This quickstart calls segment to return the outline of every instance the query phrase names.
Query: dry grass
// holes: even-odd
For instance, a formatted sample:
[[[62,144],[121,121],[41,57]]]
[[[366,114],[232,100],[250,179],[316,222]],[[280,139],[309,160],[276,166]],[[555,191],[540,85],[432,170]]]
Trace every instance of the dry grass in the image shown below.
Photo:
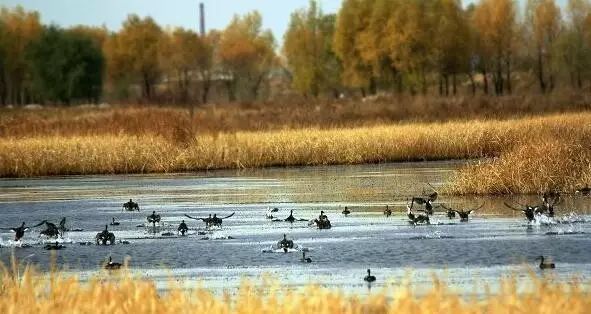
[[[240,131],[259,131],[306,128],[332,129],[337,128],[363,127],[404,122],[443,122],[453,120],[494,119],[521,117],[532,114],[582,111],[591,109],[591,95],[580,93],[556,93],[551,95],[524,95],[497,97],[442,97],[426,96],[404,97],[378,96],[366,101],[356,100],[344,100],[336,102],[295,101],[278,103],[232,104],[212,105],[197,107],[194,120],[190,121],[187,108],[173,107],[125,107],[115,106],[105,109],[81,107],[65,108],[56,108],[48,107],[40,110],[0,109],[0,137],[34,137],[55,135],[67,136],[122,135],[147,136],[161,136],[176,141],[185,130],[193,130],[198,134],[233,133]]]
[[[325,129],[309,128],[290,130],[204,134],[196,137],[181,135],[181,140],[173,141],[163,136],[149,135],[52,136],[17,138],[0,138],[0,177],[24,177],[48,175],[81,174],[106,174],[190,171],[208,169],[310,165],[351,164],[417,160],[438,160],[506,156],[502,154],[523,145],[548,141],[571,143],[573,139],[589,138],[591,134],[591,113],[572,113],[499,121],[494,120],[438,123],[417,123],[366,127]],[[556,175],[565,175],[555,170]]]
[[[515,280],[503,280],[499,293],[486,295],[482,300],[466,300],[453,292],[443,283],[435,280],[430,291],[422,297],[415,296],[409,286],[391,288],[364,298],[349,296],[313,285],[297,291],[290,291],[271,285],[264,287],[256,287],[245,282],[236,294],[217,297],[203,289],[188,291],[173,287],[165,294],[157,291],[153,282],[125,276],[115,279],[111,276],[105,279],[95,279],[85,284],[74,277],[67,277],[59,273],[52,273],[46,276],[39,276],[32,271],[26,269],[21,275],[4,271],[0,280],[0,312],[25,314],[54,312],[58,308],[60,313],[242,313],[438,313],[587,313],[591,305],[591,295],[576,284],[555,284],[548,280],[532,277],[533,284],[524,290],[518,289]]]

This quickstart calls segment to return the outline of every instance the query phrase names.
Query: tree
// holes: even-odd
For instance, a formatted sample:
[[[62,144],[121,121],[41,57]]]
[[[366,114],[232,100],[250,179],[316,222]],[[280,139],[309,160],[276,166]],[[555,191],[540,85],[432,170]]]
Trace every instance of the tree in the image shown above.
[[[588,0],[569,0],[566,9],[566,14],[567,18],[565,24],[565,31],[563,36],[559,40],[560,52],[568,70],[572,86],[581,90],[588,67],[591,65],[591,59],[590,39],[591,34],[589,21],[591,17],[591,5]]]
[[[518,36],[517,32],[516,13],[515,3],[511,0],[482,0],[475,8],[473,17],[474,26],[478,35],[484,57],[482,62],[490,62],[490,66],[494,69],[493,76],[495,91],[496,95],[502,95],[506,89],[510,94],[512,90],[511,79],[512,68],[511,68],[514,51],[514,46]]]
[[[172,32],[165,34],[160,42],[161,46],[159,51],[162,69],[168,73],[167,77],[167,81],[176,83],[180,97],[180,101],[185,104],[190,103],[189,89],[192,83],[193,73],[197,67],[197,57],[201,48],[200,37],[193,31],[180,28],[176,28]]]
[[[3,50],[4,57],[6,61],[3,65],[3,78],[1,81],[4,85],[5,102],[13,104],[23,104],[31,100],[30,69],[26,55],[27,47],[39,37],[42,29],[37,12],[26,12],[20,5],[12,10],[5,8],[0,9],[0,21],[3,26],[2,34]]]
[[[542,93],[553,90],[555,83],[555,78],[553,66],[554,64],[554,53],[556,49],[557,39],[561,30],[561,19],[560,8],[556,5],[554,0],[528,0],[527,7],[527,25],[529,33],[532,35],[535,54],[538,79]]]
[[[154,95],[154,87],[161,75],[161,68],[159,62],[158,53],[163,34],[161,28],[156,24],[152,18],[148,17],[142,19],[136,15],[129,15],[120,32],[109,37],[105,50],[107,56],[109,77],[115,81],[134,81],[138,83],[141,88],[143,97],[150,101]]]
[[[333,45],[335,53],[341,61],[343,66],[342,80],[344,85],[353,88],[360,88],[365,97],[365,89],[368,88],[370,93],[375,93],[376,89],[375,79],[373,75],[371,65],[362,57],[360,49],[363,45],[359,43],[359,34],[369,26],[373,0],[344,0],[337,16]]]
[[[226,83],[229,100],[232,101],[236,99],[236,95],[237,87],[242,87],[246,94],[243,98],[257,99],[260,87],[275,63],[276,63],[276,58],[274,50],[274,39],[270,30],[262,30],[262,17],[257,11],[241,16],[235,15],[232,21],[222,32],[217,53],[221,64],[227,74]]]
[[[338,88],[340,81],[340,63],[332,51],[332,40],[334,31],[335,15],[323,15],[317,6],[316,1],[311,0],[308,10],[300,10],[293,13],[284,40],[283,52],[287,59],[288,67],[293,77],[292,84],[297,91],[317,97],[319,93],[326,91],[332,91],[334,95],[338,95]]]
[[[98,102],[102,91],[102,77],[104,60],[101,49],[96,44],[91,37],[82,33],[64,30],[56,26],[50,26],[44,28],[40,38],[29,47],[28,54],[32,70],[33,84],[33,89],[41,99],[69,104],[74,100],[80,100]]]

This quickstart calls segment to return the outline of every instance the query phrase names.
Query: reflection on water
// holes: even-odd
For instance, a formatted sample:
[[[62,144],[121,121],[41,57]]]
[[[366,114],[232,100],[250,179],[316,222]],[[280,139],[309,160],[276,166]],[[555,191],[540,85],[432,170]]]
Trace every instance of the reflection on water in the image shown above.
[[[84,176],[79,177],[0,180],[0,211],[3,215],[1,228],[18,226],[23,220],[30,226],[44,219],[56,222],[62,217],[68,217],[68,227],[84,229],[66,234],[66,248],[56,252],[56,262],[85,277],[95,274],[101,262],[111,254],[118,261],[129,255],[133,271],[140,275],[156,279],[163,285],[170,274],[218,291],[238,286],[242,278],[260,279],[261,274],[267,274],[294,288],[313,282],[350,291],[365,293],[367,289],[361,281],[368,267],[379,278],[374,288],[390,283],[399,283],[411,274],[411,281],[419,287],[429,285],[432,272],[443,277],[460,291],[470,293],[477,282],[497,283],[500,277],[511,274],[527,277],[527,270],[535,265],[534,258],[540,255],[551,256],[557,264],[556,280],[570,280],[574,276],[586,278],[591,274],[591,239],[590,198],[566,196],[557,211],[559,217],[550,225],[528,225],[521,214],[505,208],[502,203],[506,198],[441,197],[437,200],[453,207],[477,207],[485,201],[484,208],[476,212],[468,223],[450,220],[439,212],[431,220],[433,225],[412,227],[405,221],[405,203],[412,196],[431,191],[429,184],[436,188],[445,183],[462,163],[458,162],[416,163],[251,170],[239,172],[221,171],[190,175]],[[32,247],[15,248],[11,240],[13,235],[2,230],[0,258],[6,264],[12,254],[24,262],[31,262],[47,270],[51,255],[39,242],[39,227],[26,234],[24,242]],[[281,208],[274,216],[284,219],[292,208],[296,218],[313,219],[323,209],[334,226],[329,231],[309,228],[306,222],[272,222],[264,217],[268,206]],[[301,252],[265,254],[285,233],[301,248],[309,249],[310,264],[300,262]],[[131,242],[112,246],[80,245],[80,242],[94,242],[94,237],[114,217],[122,224],[110,227],[118,239]],[[187,219],[184,214],[200,217],[213,213],[224,216],[236,211],[235,217],[224,220],[222,229],[214,232],[204,231],[204,222]],[[153,210],[162,215],[163,225],[156,236],[138,227]],[[179,222],[185,219],[191,229],[187,237],[161,236],[161,232],[174,232]],[[132,197],[143,208],[140,213],[121,212],[121,204]],[[514,201],[522,203],[539,203],[536,195],[516,197]],[[387,203],[394,211],[388,219],[381,214]],[[348,218],[340,214],[345,205],[353,212]]]

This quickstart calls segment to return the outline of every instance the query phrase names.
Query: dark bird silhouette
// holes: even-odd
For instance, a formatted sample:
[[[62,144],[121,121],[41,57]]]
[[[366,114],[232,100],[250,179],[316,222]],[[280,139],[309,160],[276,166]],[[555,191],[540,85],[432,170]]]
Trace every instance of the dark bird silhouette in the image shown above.
[[[138,213],[140,211],[140,207],[139,207],[138,203],[132,201],[132,199],[129,200],[129,201],[123,204],[122,209],[128,211],[136,211],[137,209]]]
[[[305,253],[305,251],[303,251],[302,259],[301,261],[306,263],[310,263],[312,262],[311,258],[307,257],[309,258],[306,258]]]
[[[294,248],[294,243],[292,240],[288,240],[286,237],[286,235],[285,233],[282,240],[278,242],[278,247],[284,249],[284,251],[287,251],[287,249],[291,249]]]
[[[351,212],[346,205],[345,208],[342,212],[343,216],[344,214],[346,218]]]
[[[461,210],[452,209],[451,207],[447,207],[443,204],[439,205],[443,208],[447,210],[448,219],[450,215],[450,212],[456,213],[459,215],[461,223],[462,222],[467,222],[469,219],[469,215],[473,213],[475,211],[480,209],[484,206],[484,202],[483,204],[476,208],[475,209]]]
[[[11,228],[10,230],[14,232],[15,232],[15,241],[18,241],[23,237],[25,232],[28,231],[29,228],[25,227],[25,222],[22,222],[22,225],[19,227]]]
[[[411,206],[407,206],[407,216],[411,224],[416,225],[420,223],[423,223],[430,224],[430,221],[428,215],[418,214],[420,215],[415,215],[412,211],[412,203]]]
[[[384,210],[384,214],[386,217],[390,217],[392,213],[392,210],[388,208],[390,207],[387,205],[386,204],[386,209]]]
[[[122,266],[122,264],[117,262],[113,262],[111,256],[109,256],[109,260],[104,266],[105,269],[110,270],[116,270],[121,268]]]
[[[542,205],[538,207],[540,212],[540,213],[547,214],[549,218],[550,217],[554,217],[555,213],[553,208],[561,202],[561,197],[559,192],[549,191],[551,192],[545,192],[542,196]]]
[[[185,234],[189,229],[184,220],[182,220],[182,221],[179,225],[177,229],[178,233],[179,232],[184,236]]]
[[[201,220],[205,223],[208,228],[212,226],[214,226],[221,227],[223,220],[232,217],[235,213],[235,212],[223,218],[216,217],[218,216],[215,213],[212,218],[211,213],[208,218],[193,217],[189,215],[185,214],[185,216],[191,219],[196,220]]]
[[[374,282],[376,281],[376,277],[372,275],[371,276],[371,272],[370,269],[367,269],[367,276],[364,277],[364,281],[368,282],[369,283]]]
[[[531,222],[535,220],[535,213],[539,211],[537,206],[521,205],[524,208],[520,209],[516,208],[504,201],[504,205],[510,209],[511,209],[515,211],[519,211],[523,213],[530,223]]]
[[[116,226],[120,225],[120,223],[114,220],[116,219],[113,217],[112,218],[112,222],[109,224],[112,226]]]
[[[291,209],[290,214],[285,220],[286,221],[292,223],[296,220],[293,215],[293,209],[292,211]]]
[[[585,187],[577,189],[575,192],[576,194],[580,194],[584,196],[590,196],[591,194],[591,188],[586,183]]]
[[[540,261],[539,268],[542,269],[553,269],[555,268],[555,264],[553,263],[544,263],[544,256],[540,256],[535,260],[539,259]]]

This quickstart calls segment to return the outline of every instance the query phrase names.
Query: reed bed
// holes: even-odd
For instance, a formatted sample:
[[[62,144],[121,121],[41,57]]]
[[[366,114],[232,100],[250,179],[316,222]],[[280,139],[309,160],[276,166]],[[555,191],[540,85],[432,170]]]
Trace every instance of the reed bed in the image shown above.
[[[591,295],[577,284],[557,284],[548,279],[539,279],[532,276],[533,283],[524,289],[513,280],[502,280],[500,291],[494,294],[487,293],[483,299],[463,298],[451,290],[442,282],[434,280],[432,287],[425,295],[416,296],[409,284],[389,288],[362,298],[312,285],[296,291],[290,291],[273,284],[259,287],[244,282],[236,294],[219,297],[204,289],[182,290],[172,283],[168,292],[158,292],[153,281],[124,276],[113,280],[113,275],[82,282],[75,277],[68,277],[56,272],[41,277],[28,269],[21,274],[4,272],[0,281],[0,312],[25,314],[54,312],[58,309],[60,313],[241,313],[434,313],[574,313],[587,313],[591,305]]]
[[[437,123],[414,123],[365,127],[324,129],[308,128],[285,130],[188,135],[179,136],[181,140],[172,140],[163,136],[151,135],[134,136],[125,135],[69,136],[58,135],[20,138],[16,137],[0,138],[0,177],[25,177],[51,175],[86,174],[163,173],[216,169],[231,169],[282,166],[352,164],[404,161],[461,159],[501,156],[504,161],[512,150],[533,143],[545,142],[568,145],[574,140],[588,138],[591,133],[591,113],[569,113],[507,120],[483,120]],[[537,155],[546,153],[539,150],[530,154],[530,160]],[[462,192],[460,184],[452,190],[456,193]],[[580,142],[581,150],[588,150],[584,142]],[[577,173],[567,174],[574,178],[580,177]],[[576,167],[569,166],[569,170],[578,171]],[[555,175],[566,175],[556,170]]]

